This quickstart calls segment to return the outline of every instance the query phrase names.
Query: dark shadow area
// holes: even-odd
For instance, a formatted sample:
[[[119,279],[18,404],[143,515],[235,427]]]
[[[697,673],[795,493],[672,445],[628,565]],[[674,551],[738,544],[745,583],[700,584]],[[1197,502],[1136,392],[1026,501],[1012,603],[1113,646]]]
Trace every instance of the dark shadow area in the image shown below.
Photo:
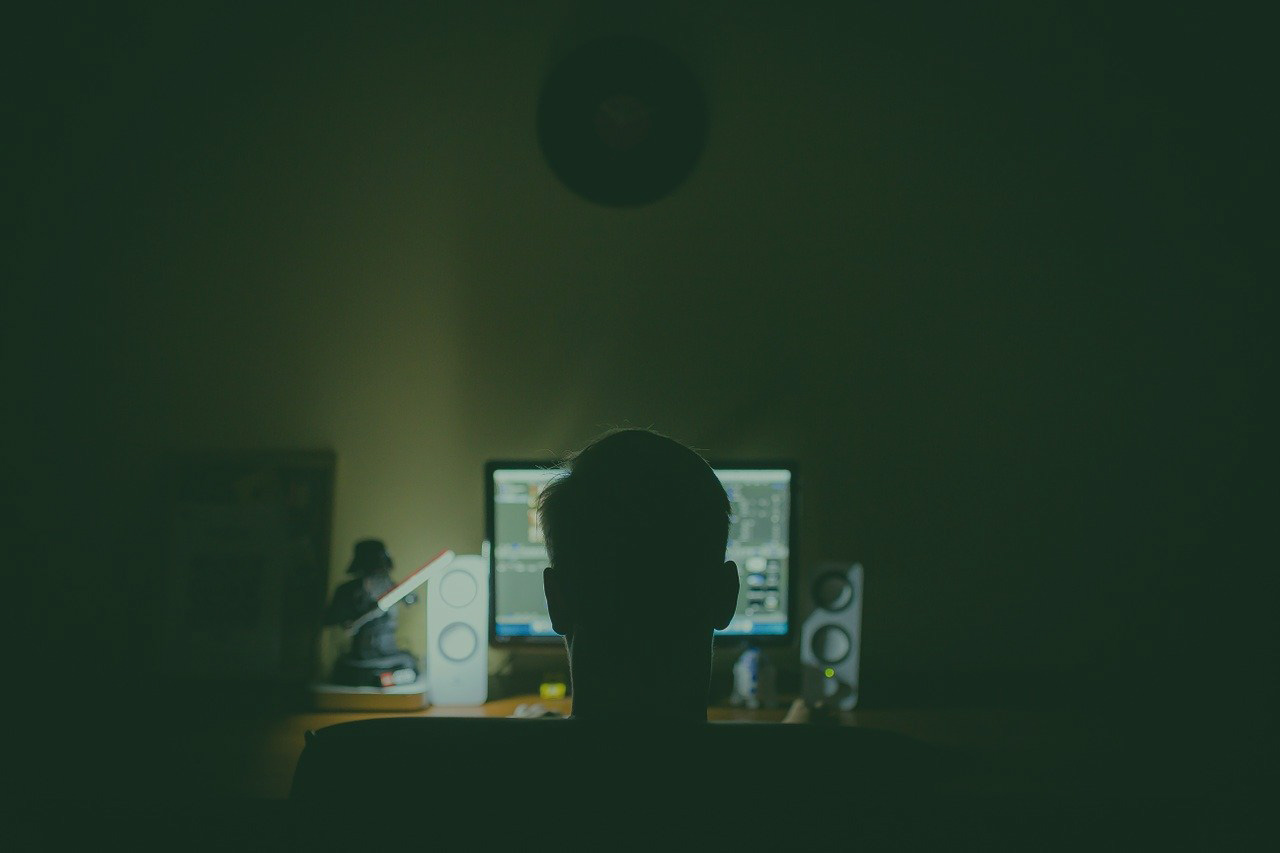
[[[205,678],[166,645],[172,523],[169,459],[186,452],[331,451],[336,462],[329,590],[342,575],[352,542],[378,535],[400,555],[480,551],[484,459],[556,456],[611,425],[654,426],[718,457],[797,459],[805,477],[799,536],[809,557],[858,560],[867,567],[860,730],[800,732],[742,729],[691,749],[721,769],[688,771],[671,744],[653,744],[648,791],[683,790],[687,807],[750,836],[759,801],[801,800],[838,772],[786,750],[847,751],[866,769],[843,780],[861,794],[892,778],[909,805],[868,815],[880,838],[1057,827],[1145,847],[1149,830],[1221,846],[1248,839],[1254,799],[1274,793],[1278,588],[1274,552],[1276,288],[1268,284],[1273,202],[1261,190],[1274,155],[1264,130],[1269,31],[1244,11],[1182,3],[1148,10],[997,2],[922,9],[752,2],[698,13],[656,10],[640,21],[563,1],[493,10],[459,1],[397,11],[200,5],[35,9],[10,33],[11,251],[0,304],[6,406],[0,493],[14,634],[6,700],[24,741],[13,772],[38,824],[56,826],[57,799],[84,805],[88,826],[134,825],[166,801],[159,828],[254,811],[262,779],[292,767],[303,743],[278,727],[307,709],[307,678]],[[685,181],[653,205],[601,207],[563,187],[538,148],[537,97],[550,69],[580,42],[630,30],[671,49],[698,79],[707,105],[705,146]],[[531,824],[485,823],[494,832],[563,832],[555,795],[580,782],[546,762],[600,759],[593,736],[515,760],[524,731],[577,732],[561,723],[418,721],[442,731],[474,727],[488,758],[475,764],[458,744],[397,739],[408,722],[378,720],[377,771],[422,794],[471,791],[492,817],[527,793],[546,811]],[[989,792],[1030,801],[939,806],[909,797],[938,749],[975,763],[931,787],[940,799]],[[493,686],[529,694],[564,658],[494,664]],[[854,808],[834,795],[822,819],[792,812],[773,825],[798,846]],[[315,826],[328,814],[297,803],[261,816]],[[780,689],[798,689],[793,648],[778,651]],[[333,734],[341,767],[355,767],[365,747]],[[728,654],[712,669],[713,700],[729,695]]]

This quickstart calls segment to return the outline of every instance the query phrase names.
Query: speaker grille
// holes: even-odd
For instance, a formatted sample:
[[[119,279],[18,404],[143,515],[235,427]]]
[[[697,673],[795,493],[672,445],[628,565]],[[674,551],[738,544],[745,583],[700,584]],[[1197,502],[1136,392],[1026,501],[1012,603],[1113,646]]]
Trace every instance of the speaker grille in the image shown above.
[[[830,611],[840,611],[847,607],[852,601],[854,597],[853,587],[845,576],[834,572],[828,572],[817,579],[814,584],[813,591],[814,601],[817,607]]]
[[[479,645],[475,631],[467,624],[460,622],[456,622],[447,626],[441,633],[439,639],[439,645],[442,655],[449,660],[457,662],[465,661],[472,656]]]
[[[835,625],[824,625],[814,633],[811,643],[812,652],[818,660],[828,664],[836,664],[847,658],[852,649],[852,642],[850,636],[842,627]]]
[[[441,599],[451,607],[459,608],[468,605],[474,600],[478,590],[477,584],[473,577],[465,571],[454,570],[448,573],[441,581]]]

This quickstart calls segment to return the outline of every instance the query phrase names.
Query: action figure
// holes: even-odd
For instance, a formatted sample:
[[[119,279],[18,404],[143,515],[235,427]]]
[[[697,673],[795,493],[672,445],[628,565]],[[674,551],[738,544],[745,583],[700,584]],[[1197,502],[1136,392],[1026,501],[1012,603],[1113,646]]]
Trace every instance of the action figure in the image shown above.
[[[381,687],[412,683],[418,679],[418,662],[412,654],[397,647],[395,638],[397,619],[395,608],[370,616],[377,609],[377,600],[395,586],[390,574],[393,563],[383,541],[375,539],[365,539],[356,543],[348,573],[357,576],[338,587],[326,612],[325,623],[354,631],[350,650],[342,654],[335,664],[332,681],[341,685]],[[404,604],[413,604],[417,597],[411,594],[402,599]]]

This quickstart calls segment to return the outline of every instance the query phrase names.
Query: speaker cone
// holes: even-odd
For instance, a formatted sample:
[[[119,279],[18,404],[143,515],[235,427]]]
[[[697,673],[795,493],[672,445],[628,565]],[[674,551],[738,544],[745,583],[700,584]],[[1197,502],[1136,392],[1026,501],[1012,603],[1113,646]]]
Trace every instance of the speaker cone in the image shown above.
[[[473,654],[478,646],[476,632],[468,625],[461,622],[456,622],[446,627],[442,632],[438,640],[441,653],[449,660],[459,662],[466,660]]]
[[[811,650],[816,658],[826,664],[835,664],[845,659],[852,650],[852,643],[849,634],[842,628],[836,625],[824,625],[815,632],[811,641]]]
[[[852,602],[854,594],[853,587],[843,575],[834,572],[830,572],[818,578],[814,584],[813,593],[814,602],[820,608],[831,611],[837,611],[842,610]]]
[[[456,570],[448,573],[441,581],[441,598],[447,604],[456,608],[464,607],[473,601],[478,591],[478,587],[474,579],[466,571]]]

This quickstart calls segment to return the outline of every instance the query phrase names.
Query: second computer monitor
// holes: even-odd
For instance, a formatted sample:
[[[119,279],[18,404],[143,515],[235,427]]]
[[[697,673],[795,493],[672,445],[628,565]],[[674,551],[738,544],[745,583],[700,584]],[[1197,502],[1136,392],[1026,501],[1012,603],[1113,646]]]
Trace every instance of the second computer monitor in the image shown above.
[[[730,500],[730,522],[726,559],[735,561],[739,569],[740,590],[733,620],[717,635],[748,638],[764,642],[789,640],[792,629],[792,569],[794,558],[795,504],[795,465],[786,462],[719,463],[712,465]],[[498,646],[551,643],[559,641],[550,624],[542,583],[542,571],[548,564],[548,557],[537,515],[537,502],[543,487],[565,472],[551,463],[528,461],[497,461],[486,464],[486,539],[489,544],[491,592],[490,640]],[[661,605],[655,603],[654,626],[657,631],[662,623]],[[645,594],[653,595],[652,587],[645,587]]]

